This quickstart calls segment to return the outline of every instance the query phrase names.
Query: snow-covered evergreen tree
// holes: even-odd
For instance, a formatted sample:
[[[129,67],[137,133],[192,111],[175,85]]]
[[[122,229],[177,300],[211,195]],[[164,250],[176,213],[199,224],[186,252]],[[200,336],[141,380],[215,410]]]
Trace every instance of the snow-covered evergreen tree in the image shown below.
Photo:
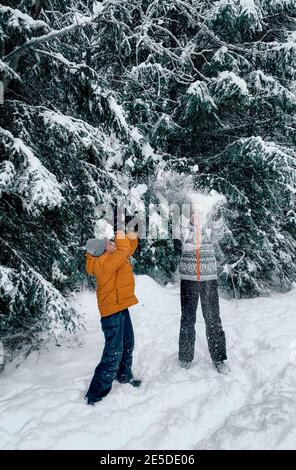
[[[223,215],[232,234],[225,237],[221,245],[221,263],[225,266],[220,278],[225,287],[242,295],[258,294],[278,282],[287,287],[296,279],[295,264],[295,135],[296,11],[295,0],[221,0],[209,2],[197,0],[110,1],[6,0],[0,8],[0,91],[1,129],[0,140],[1,272],[0,321],[1,335],[15,343],[35,342],[37,330],[54,331],[56,322],[74,328],[75,313],[69,306],[66,295],[85,280],[83,247],[85,240],[94,233],[96,204],[114,204],[116,196],[125,195],[130,201],[136,192],[147,207],[169,193],[163,171],[178,171],[185,182],[188,175],[193,177],[196,189],[214,189],[224,194],[229,202]],[[164,240],[154,242],[142,241],[136,264],[137,271],[149,273],[163,280],[171,279],[176,263],[173,244]],[[166,193],[158,196],[156,188]]]
[[[112,13],[112,2],[68,2],[39,2],[23,1],[19,11],[17,2],[9,2],[0,8],[1,38],[2,42],[1,77],[4,87],[4,102],[1,108],[1,135],[0,139],[1,159],[0,191],[1,219],[1,302],[0,333],[5,345],[13,348],[26,343],[31,348],[38,343],[41,331],[46,331],[50,337],[62,330],[61,325],[72,330],[75,326],[77,314],[67,301],[70,290],[81,284],[85,278],[85,263],[83,247],[87,238],[93,235],[96,205],[104,203],[113,204],[117,195],[127,194],[130,186],[129,176],[136,157],[140,159],[142,165],[157,157],[140,131],[129,121],[120,93],[101,71],[93,57],[93,44],[99,22]],[[126,165],[128,172],[122,171]]]
[[[224,239],[222,260],[225,264],[221,279],[230,289],[234,288],[240,295],[254,295],[265,291],[271,285],[280,284],[287,289],[295,279],[296,244],[295,189],[296,182],[295,133],[293,126],[296,108],[295,81],[295,54],[296,50],[295,31],[296,6],[295,1],[269,1],[221,0],[213,3],[209,9],[200,39],[199,47],[210,49],[203,53],[204,61],[200,71],[205,77],[192,83],[183,99],[184,106],[179,123],[185,128],[186,142],[186,156],[194,162],[199,164],[200,172],[196,180],[196,185],[215,189],[227,196],[228,206],[225,216],[232,231],[232,238]]]
[[[163,153],[168,169],[172,167],[183,173],[192,173],[198,165],[199,171],[195,178],[196,188],[216,189],[227,197],[228,203],[225,218],[232,231],[232,238],[226,237],[222,245],[224,254],[221,260],[226,266],[220,278],[225,287],[242,295],[253,295],[265,291],[271,285],[279,283],[287,289],[295,279],[295,125],[295,24],[296,12],[295,1],[224,0],[209,2],[172,0],[144,2],[117,2],[114,15],[122,21],[117,27],[121,32],[113,37],[112,50],[116,50],[120,58],[118,72],[131,117],[149,138],[150,142]],[[156,255],[159,243],[153,244],[153,256],[145,255],[146,262],[141,264],[142,270],[151,268],[151,259],[157,267],[163,264],[163,253]],[[267,250],[262,248],[258,233],[263,233],[269,244]],[[241,220],[251,207],[252,215],[247,215],[250,224],[242,224]],[[269,173],[276,157],[278,162],[274,173]],[[171,263],[167,262],[167,277],[171,276]],[[285,262],[280,261],[279,249]],[[101,33],[100,38],[111,37]],[[262,166],[262,173],[255,169]],[[259,248],[255,255],[254,245]],[[226,156],[233,156],[227,162]]]
[[[295,28],[296,10],[294,1],[223,0],[211,2],[190,1],[176,2],[141,2],[132,12],[138,8],[140,21],[124,39],[124,72],[134,99],[126,99],[132,106],[131,116],[141,122],[152,143],[164,153],[168,168],[176,168],[182,173],[191,173],[196,166],[200,169],[195,178],[196,188],[216,189],[227,197],[228,206],[225,210],[225,221],[232,231],[232,237],[224,237],[222,262],[226,266],[220,278],[225,287],[242,295],[257,295],[276,283],[287,289],[295,279],[295,125]],[[161,264],[154,251],[154,264]],[[262,245],[262,236],[266,241],[266,249]],[[168,262],[167,275],[172,271]],[[248,223],[243,223],[246,213]]]

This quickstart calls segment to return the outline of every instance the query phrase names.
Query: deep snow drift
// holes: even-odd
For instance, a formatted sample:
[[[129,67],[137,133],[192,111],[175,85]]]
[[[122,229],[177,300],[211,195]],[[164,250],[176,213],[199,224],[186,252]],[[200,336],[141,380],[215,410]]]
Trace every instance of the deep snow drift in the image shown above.
[[[136,337],[136,346],[134,360],[134,374],[143,379],[142,387],[138,389],[116,383],[108,397],[94,407],[86,406],[83,397],[101,353],[103,341],[94,292],[84,291],[76,295],[75,305],[85,314],[86,331],[79,331],[77,343],[71,346],[64,344],[32,355],[17,368],[11,364],[0,377],[1,387],[0,410],[0,448],[5,449],[265,449],[292,449],[296,447],[296,289],[286,294],[274,294],[270,297],[235,301],[220,299],[221,315],[227,340],[230,372],[227,376],[220,375],[212,368],[206,344],[203,319],[198,306],[196,357],[194,364],[190,370],[179,369],[177,361],[178,331],[180,314],[178,285],[161,287],[144,275],[136,278],[136,292],[140,302],[131,311]]]

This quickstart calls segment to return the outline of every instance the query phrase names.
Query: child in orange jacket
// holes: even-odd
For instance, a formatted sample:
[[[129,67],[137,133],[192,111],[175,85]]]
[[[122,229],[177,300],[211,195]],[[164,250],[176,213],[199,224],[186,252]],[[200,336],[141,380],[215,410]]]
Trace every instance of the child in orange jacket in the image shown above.
[[[140,386],[141,381],[133,379],[132,370],[132,355],[134,347],[134,336],[132,324],[128,308],[138,302],[134,292],[135,283],[131,265],[128,258],[133,255],[138,245],[137,234],[131,231],[126,235],[123,231],[118,231],[114,243],[106,238],[100,239],[91,239],[87,241],[86,268],[87,273],[96,277],[97,287],[97,299],[99,311],[101,315],[101,324],[105,339],[105,345],[101,360],[96,368],[86,396],[87,403],[93,405],[107,395],[111,391],[113,379],[117,379],[121,383],[128,383],[136,387]]]

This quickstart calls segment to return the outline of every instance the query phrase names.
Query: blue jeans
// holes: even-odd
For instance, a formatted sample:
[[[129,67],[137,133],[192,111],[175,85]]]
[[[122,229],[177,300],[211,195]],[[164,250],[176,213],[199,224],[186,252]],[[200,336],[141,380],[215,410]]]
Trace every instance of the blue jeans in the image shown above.
[[[128,308],[119,312],[106,317],[101,317],[101,324],[105,339],[105,344],[101,360],[96,368],[87,393],[85,398],[97,400],[101,399],[109,393],[112,387],[113,380],[116,379],[122,383],[127,383],[131,381],[132,377],[132,355],[134,347],[134,336],[132,324]]]

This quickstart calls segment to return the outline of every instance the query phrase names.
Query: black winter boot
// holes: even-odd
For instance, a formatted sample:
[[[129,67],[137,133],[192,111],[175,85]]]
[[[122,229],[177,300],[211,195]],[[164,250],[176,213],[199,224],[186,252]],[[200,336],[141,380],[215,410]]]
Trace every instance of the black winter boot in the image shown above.
[[[228,365],[223,361],[212,361],[213,365],[218,372],[219,373],[226,375],[230,370]]]

